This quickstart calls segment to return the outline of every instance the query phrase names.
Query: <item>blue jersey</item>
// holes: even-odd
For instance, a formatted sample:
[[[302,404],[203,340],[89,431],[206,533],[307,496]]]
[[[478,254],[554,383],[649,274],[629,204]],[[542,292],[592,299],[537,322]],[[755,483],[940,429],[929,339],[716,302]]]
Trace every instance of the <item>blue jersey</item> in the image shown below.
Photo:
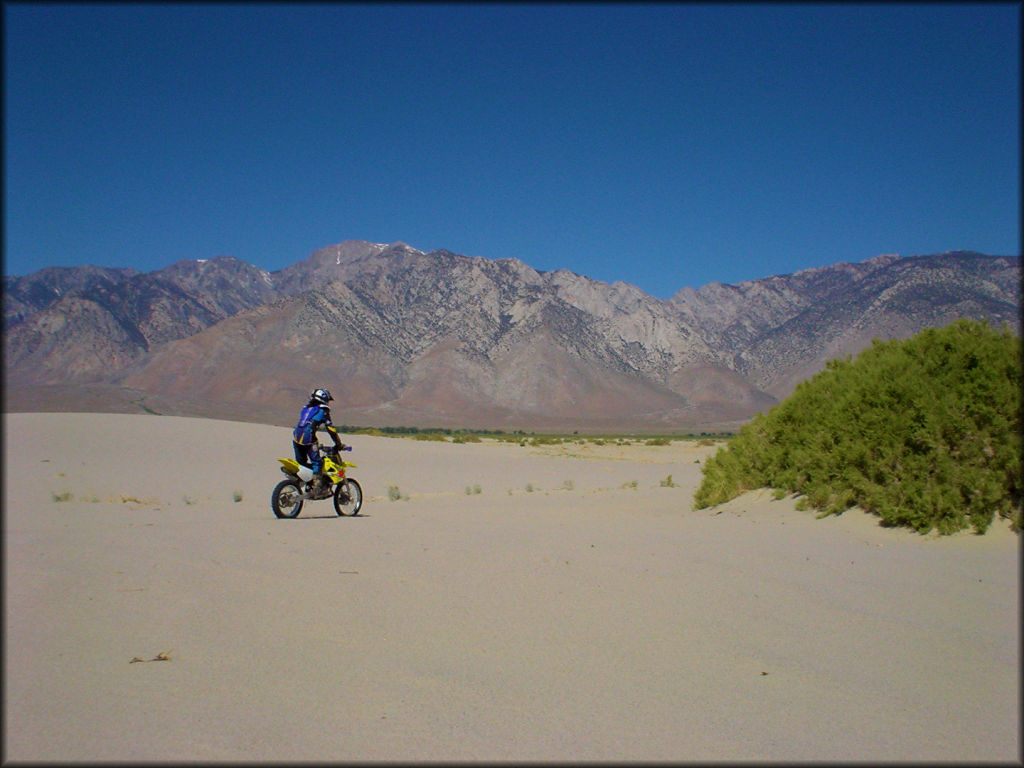
[[[312,443],[316,432],[320,427],[333,427],[329,409],[325,406],[318,404],[311,404],[302,409],[297,426],[293,429],[293,441],[301,445],[308,445]]]

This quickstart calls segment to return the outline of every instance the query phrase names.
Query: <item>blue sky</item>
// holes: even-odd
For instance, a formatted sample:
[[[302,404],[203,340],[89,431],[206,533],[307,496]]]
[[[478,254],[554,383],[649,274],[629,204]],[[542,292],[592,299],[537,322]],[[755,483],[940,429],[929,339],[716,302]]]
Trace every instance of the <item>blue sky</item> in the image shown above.
[[[130,266],[147,272],[183,259],[230,255],[273,271],[346,239],[392,242],[489,258],[516,257],[541,270],[565,268],[605,282],[623,279],[660,298],[714,281],[730,283],[889,253],[908,255],[966,249],[1002,255],[1020,253],[1020,4],[483,4],[5,4],[4,275],[25,274],[48,265]]]

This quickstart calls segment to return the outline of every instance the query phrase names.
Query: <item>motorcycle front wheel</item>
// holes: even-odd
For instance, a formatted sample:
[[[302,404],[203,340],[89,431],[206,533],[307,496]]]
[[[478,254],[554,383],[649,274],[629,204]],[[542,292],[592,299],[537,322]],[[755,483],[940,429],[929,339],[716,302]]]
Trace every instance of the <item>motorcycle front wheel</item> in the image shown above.
[[[301,490],[298,481],[291,479],[286,479],[277,484],[273,490],[271,497],[271,505],[276,518],[295,518],[302,509],[303,501]]]
[[[339,483],[336,487],[333,498],[334,506],[336,511],[339,516],[352,516],[357,515],[361,507],[362,501],[362,494],[360,485],[353,479],[349,478]]]

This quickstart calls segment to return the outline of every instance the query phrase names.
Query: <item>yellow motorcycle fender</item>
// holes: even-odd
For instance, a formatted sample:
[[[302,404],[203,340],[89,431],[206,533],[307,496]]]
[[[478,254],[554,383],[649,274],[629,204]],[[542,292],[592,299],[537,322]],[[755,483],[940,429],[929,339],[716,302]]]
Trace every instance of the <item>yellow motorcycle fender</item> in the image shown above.
[[[312,469],[301,465],[295,459],[281,458],[277,459],[282,465],[281,470],[287,474],[296,476],[305,481],[311,480],[313,476]]]

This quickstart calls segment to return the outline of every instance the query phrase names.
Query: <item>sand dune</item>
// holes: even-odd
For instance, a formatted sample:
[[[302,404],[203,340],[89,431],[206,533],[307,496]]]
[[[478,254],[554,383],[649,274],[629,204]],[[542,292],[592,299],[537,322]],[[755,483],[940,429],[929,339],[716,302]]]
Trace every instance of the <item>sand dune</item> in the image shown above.
[[[362,516],[338,519],[328,501],[308,505],[297,520],[276,520],[269,509],[269,490],[280,477],[274,458],[290,452],[287,428],[165,416],[72,414],[5,414],[5,757],[12,761],[131,760],[442,761],[697,760],[1020,760],[1019,542],[1001,523],[987,535],[938,538],[880,528],[864,513],[820,520],[759,492],[711,510],[690,510],[703,459],[714,449],[693,444],[536,448],[494,443],[459,445],[354,436],[347,438],[366,497]],[[389,486],[406,498],[389,500]]]

